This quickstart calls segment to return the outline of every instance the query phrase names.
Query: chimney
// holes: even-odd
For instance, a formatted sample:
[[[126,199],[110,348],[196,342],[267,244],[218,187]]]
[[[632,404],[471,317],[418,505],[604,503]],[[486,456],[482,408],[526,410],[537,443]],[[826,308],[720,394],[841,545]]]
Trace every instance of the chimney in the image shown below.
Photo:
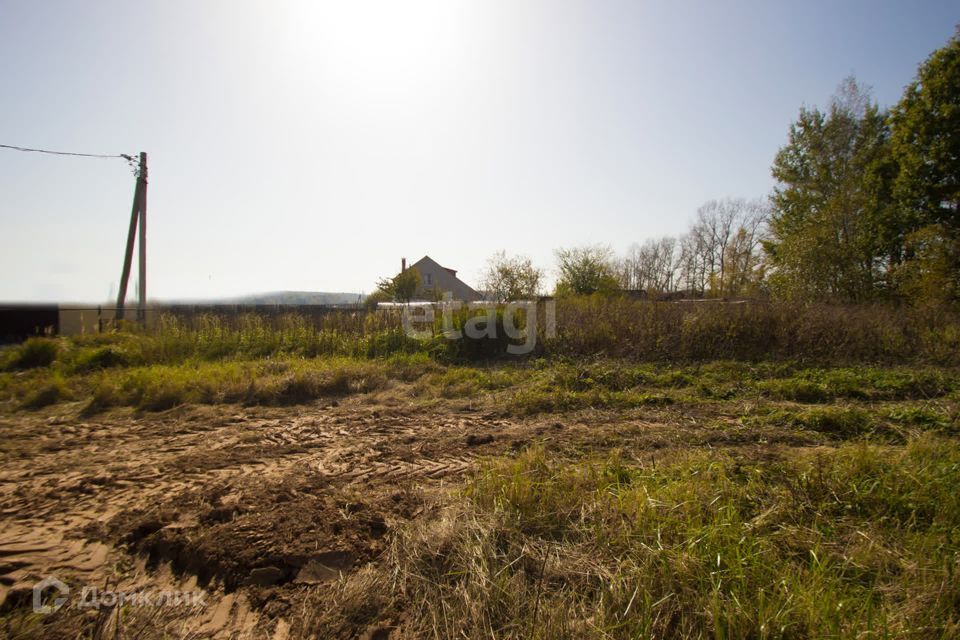
[[[401,272],[406,271],[407,267],[406,259],[404,256],[401,260],[401,266],[402,264]]]

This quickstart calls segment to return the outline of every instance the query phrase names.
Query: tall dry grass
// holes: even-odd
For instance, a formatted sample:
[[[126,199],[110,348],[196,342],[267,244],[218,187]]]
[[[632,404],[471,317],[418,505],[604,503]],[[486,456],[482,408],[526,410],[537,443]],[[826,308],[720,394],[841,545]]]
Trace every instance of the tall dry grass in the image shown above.
[[[924,437],[899,450],[851,443],[829,452],[795,455],[783,460],[743,461],[709,452],[690,453],[653,466],[617,456],[576,462],[558,460],[538,448],[486,465],[465,489],[466,499],[399,532],[385,561],[343,580],[330,607],[305,607],[300,632],[321,637],[344,637],[386,619],[401,628],[401,637],[495,638],[951,638],[960,633],[960,548],[956,535],[960,522],[960,448],[955,441]],[[317,604],[331,602],[330,593],[317,593]]]
[[[544,339],[544,353],[577,356],[600,354],[644,361],[776,360],[781,359],[836,363],[861,362],[916,362],[950,364],[960,361],[960,315],[955,310],[943,308],[922,309],[887,305],[853,305],[797,304],[756,301],[739,303],[705,302],[678,303],[591,297],[558,301],[556,309],[557,337]]]

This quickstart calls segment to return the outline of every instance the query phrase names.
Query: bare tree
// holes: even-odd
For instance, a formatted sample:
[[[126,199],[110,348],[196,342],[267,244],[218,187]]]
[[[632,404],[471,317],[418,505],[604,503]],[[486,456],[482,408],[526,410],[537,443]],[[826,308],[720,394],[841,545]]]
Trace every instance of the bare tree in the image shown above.
[[[685,287],[700,295],[724,296],[741,295],[756,277],[762,256],[761,243],[766,229],[767,209],[761,200],[727,199],[711,200],[699,208],[692,228],[681,240],[680,261],[680,277]]]
[[[678,262],[676,253],[677,241],[672,237],[665,237],[658,239],[648,239],[643,245],[635,244],[629,248],[626,255],[618,264],[623,284],[626,288],[644,290],[650,293],[662,293],[674,290],[676,276],[676,269]]]
[[[701,296],[705,294],[709,284],[709,275],[713,268],[709,258],[711,253],[707,248],[708,239],[701,228],[695,226],[681,238],[680,244],[678,277],[680,281],[679,288],[696,295]]]

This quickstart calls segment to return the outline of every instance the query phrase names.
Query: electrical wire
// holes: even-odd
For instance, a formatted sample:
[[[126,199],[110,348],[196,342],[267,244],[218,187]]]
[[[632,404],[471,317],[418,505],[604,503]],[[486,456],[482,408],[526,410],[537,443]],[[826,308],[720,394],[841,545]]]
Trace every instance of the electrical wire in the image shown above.
[[[95,158],[121,158],[129,162],[133,161],[133,156],[126,154],[97,154],[61,151],[21,147],[12,145],[0,144],[0,148],[5,148],[25,152],[32,152],[66,156],[88,157]]]

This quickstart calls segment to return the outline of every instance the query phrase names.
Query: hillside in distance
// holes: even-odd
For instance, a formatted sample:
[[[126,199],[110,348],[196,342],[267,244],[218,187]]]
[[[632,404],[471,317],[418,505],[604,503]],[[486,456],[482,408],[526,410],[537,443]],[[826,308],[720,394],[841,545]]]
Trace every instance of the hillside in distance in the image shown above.
[[[359,293],[339,292],[283,291],[278,291],[245,295],[237,297],[199,300],[169,301],[173,304],[231,304],[254,305],[336,305],[359,304],[365,296]]]

